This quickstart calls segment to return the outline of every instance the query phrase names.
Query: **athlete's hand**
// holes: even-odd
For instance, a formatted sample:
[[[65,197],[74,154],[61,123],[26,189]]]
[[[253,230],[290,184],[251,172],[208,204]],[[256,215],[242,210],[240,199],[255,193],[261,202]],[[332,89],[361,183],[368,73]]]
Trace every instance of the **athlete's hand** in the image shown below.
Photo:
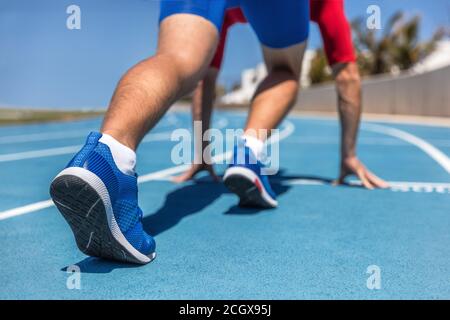
[[[188,170],[184,173],[178,176],[172,177],[172,181],[176,183],[180,183],[191,180],[200,172],[203,171],[207,171],[213,179],[213,180],[217,182],[221,180],[220,179],[216,174],[212,165],[207,164],[203,163],[204,164],[192,164],[190,169]]]
[[[344,183],[346,177],[350,175],[356,175],[361,181],[363,186],[368,189],[382,188],[383,189],[389,187],[389,184],[385,181],[377,176],[367,169],[357,157],[349,157],[341,160],[341,166],[339,178],[332,184],[339,185]]]

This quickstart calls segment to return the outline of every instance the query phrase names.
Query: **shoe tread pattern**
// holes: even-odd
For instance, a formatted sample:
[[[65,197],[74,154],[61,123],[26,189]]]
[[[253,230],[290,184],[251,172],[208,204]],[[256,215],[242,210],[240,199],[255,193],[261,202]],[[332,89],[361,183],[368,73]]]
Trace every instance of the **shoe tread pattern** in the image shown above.
[[[109,227],[105,207],[99,195],[89,184],[79,177],[72,175],[62,175],[53,181],[50,188],[50,194],[55,204],[73,231],[78,248],[87,255],[112,260],[117,260],[132,263],[142,264],[143,263],[131,255],[127,251],[113,236]]]
[[[246,177],[238,174],[230,174],[224,181],[225,186],[232,192],[236,194],[240,198],[239,206],[246,207],[251,207],[272,208],[272,206],[265,201],[261,193],[258,189],[254,182]]]

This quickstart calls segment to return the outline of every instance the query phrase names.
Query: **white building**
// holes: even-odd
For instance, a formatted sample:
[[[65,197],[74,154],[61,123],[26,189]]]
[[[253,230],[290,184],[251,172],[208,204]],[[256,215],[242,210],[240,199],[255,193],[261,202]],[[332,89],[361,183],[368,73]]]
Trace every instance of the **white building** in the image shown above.
[[[427,57],[422,61],[412,68],[412,73],[422,73],[442,68],[450,65],[450,40],[445,41],[440,41],[437,43],[436,50]]]
[[[241,104],[248,103],[251,99],[258,85],[267,75],[267,71],[264,64],[262,63],[257,65],[255,69],[246,69],[242,71],[241,76],[241,80],[240,87],[233,91],[228,93],[221,97],[221,102],[225,104]]]

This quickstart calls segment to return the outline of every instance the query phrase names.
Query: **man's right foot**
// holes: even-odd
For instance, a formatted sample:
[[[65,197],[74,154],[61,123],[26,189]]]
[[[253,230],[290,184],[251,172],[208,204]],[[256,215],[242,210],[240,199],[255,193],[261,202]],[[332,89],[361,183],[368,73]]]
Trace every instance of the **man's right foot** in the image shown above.
[[[142,210],[138,207],[137,190],[137,176],[125,174],[118,169],[108,146],[100,141],[101,133],[92,132],[88,137],[85,145],[74,157],[65,169],[59,173],[51,183],[50,192],[53,201],[68,223],[73,231],[78,248],[87,255],[126,262],[145,264],[153,260],[156,256],[154,239],[143,230],[142,219]]]
[[[224,183],[227,188],[238,196],[240,200],[239,204],[240,206],[249,207],[272,208],[277,207],[278,203],[275,198],[277,198],[271,187],[267,175],[262,174],[262,170],[264,166],[261,162],[257,160],[248,146],[236,146],[234,150],[233,163],[226,170],[223,179]]]

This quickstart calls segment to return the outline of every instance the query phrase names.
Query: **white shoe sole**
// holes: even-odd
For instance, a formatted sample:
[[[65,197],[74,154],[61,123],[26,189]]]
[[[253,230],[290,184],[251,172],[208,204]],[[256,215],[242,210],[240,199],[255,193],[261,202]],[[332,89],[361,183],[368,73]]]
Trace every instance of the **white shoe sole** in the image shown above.
[[[277,207],[278,202],[269,195],[258,176],[251,170],[244,167],[237,167],[228,168],[225,172],[223,179],[225,186],[239,197],[240,201],[239,205],[252,207],[273,208]]]
[[[66,220],[69,224],[74,234],[76,242],[80,250],[88,255],[109,259],[142,264],[150,263],[156,256],[155,252],[147,256],[141,253],[130,244],[121,231],[115,219],[108,190],[100,178],[93,173],[83,168],[75,167],[71,167],[65,169],[55,177],[51,184],[50,191],[51,196],[55,204]]]

